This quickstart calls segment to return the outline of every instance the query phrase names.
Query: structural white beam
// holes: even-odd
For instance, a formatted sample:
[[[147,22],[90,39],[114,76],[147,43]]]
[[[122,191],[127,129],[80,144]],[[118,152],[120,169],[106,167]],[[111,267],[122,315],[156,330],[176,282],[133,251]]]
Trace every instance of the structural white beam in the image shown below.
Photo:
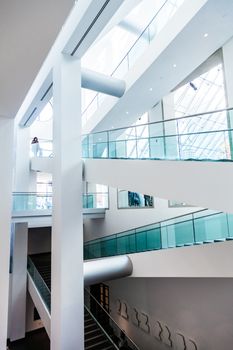
[[[82,87],[88,89],[92,90],[113,96],[117,97],[121,97],[124,94],[125,90],[125,84],[124,80],[122,80],[109,76],[95,72],[91,70],[82,68],[82,77],[81,81]]]
[[[81,58],[97,38],[118,8],[123,4],[124,0],[116,0],[112,1],[108,0],[78,0],[55,42],[41,68],[28,93],[23,102],[16,116],[16,121],[22,125],[26,123],[28,118],[41,110],[52,92],[47,89],[51,86],[52,80],[52,70],[58,56],[63,52],[69,55],[74,55]]]
[[[133,266],[131,261],[129,257],[125,255],[115,257],[107,258],[92,260],[84,262],[84,280],[85,286],[87,286],[115,279],[126,277],[131,275],[133,270]]]

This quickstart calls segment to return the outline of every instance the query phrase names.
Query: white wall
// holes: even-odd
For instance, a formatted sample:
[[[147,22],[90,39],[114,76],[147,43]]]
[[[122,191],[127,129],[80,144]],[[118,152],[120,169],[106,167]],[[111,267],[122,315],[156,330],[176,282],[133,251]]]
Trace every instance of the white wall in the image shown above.
[[[233,213],[233,204],[232,200],[233,194],[232,178],[233,174],[233,166],[231,162],[186,161],[134,160],[98,159],[87,159],[85,162],[85,177],[88,182],[105,184],[110,186],[151,195],[172,200],[188,203],[197,206]]]
[[[154,277],[233,277],[233,241],[228,241],[226,242],[220,242],[180,248],[172,248],[155,251],[151,251],[147,252],[130,254],[129,255],[133,264],[133,272],[132,277],[145,277],[149,278]]]
[[[105,219],[95,220],[86,219],[84,222],[84,229],[85,237],[84,235],[86,241],[104,236],[134,228],[145,225],[150,224],[164,220],[195,211],[201,209],[196,207],[176,208],[169,208],[167,200],[160,199],[158,198],[154,198],[154,208],[123,209],[117,209],[117,189],[109,187],[109,210],[106,210],[105,215]]]
[[[16,146],[14,179],[13,190],[16,192],[36,192],[36,173],[30,171],[30,128],[23,128],[16,126]]]
[[[156,322],[159,321],[165,330],[165,325],[169,328],[174,349],[185,349],[180,344],[182,339],[175,334],[180,333],[185,336],[187,344],[187,349],[194,349],[188,341],[189,338],[196,342],[198,350],[224,350],[231,349],[233,341],[233,334],[232,330],[233,318],[232,310],[233,306],[232,292],[233,288],[233,279],[224,278],[220,279],[208,278],[209,279],[193,278],[132,278],[130,279],[124,279],[108,283],[110,287],[110,305],[111,313],[114,318],[136,343],[140,349],[147,350],[167,350],[169,347],[155,338],[156,330]],[[135,326],[132,322],[133,308],[136,308],[139,314],[144,313],[149,316],[149,320],[150,334]],[[129,320],[126,320],[117,313],[118,304],[117,299],[125,302],[128,307]],[[166,331],[162,335],[163,342],[167,342]],[[143,319],[140,315],[141,320],[143,326]]]

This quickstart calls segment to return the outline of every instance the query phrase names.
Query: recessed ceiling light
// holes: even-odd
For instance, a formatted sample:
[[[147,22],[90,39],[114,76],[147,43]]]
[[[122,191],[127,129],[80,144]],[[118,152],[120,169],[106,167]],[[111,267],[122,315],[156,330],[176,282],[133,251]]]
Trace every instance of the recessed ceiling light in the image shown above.
[[[149,91],[152,91],[154,89],[151,87],[150,86]]]
[[[129,114],[128,110],[127,112],[126,110],[126,114]]]
[[[174,68],[178,67],[177,66],[174,62],[173,67]]]
[[[207,33],[205,33],[204,36],[204,38],[207,38],[209,34]]]

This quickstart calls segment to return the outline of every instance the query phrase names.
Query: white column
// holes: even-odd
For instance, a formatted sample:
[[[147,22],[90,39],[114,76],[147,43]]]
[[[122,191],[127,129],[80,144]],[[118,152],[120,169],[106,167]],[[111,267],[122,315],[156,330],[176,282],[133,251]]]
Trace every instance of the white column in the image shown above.
[[[28,227],[27,223],[17,223],[12,225],[13,230],[12,239],[12,251],[13,255],[12,268],[12,276],[11,299],[10,308],[11,312],[10,333],[10,340],[14,341],[25,337],[26,321],[26,303],[27,281],[27,251],[28,231]]]
[[[227,102],[227,107],[233,107],[233,67],[232,63],[233,59],[233,38],[231,38],[223,47],[223,60],[225,76],[225,83]],[[231,110],[228,115],[228,126],[229,128],[233,128],[233,113]],[[231,154],[231,159],[233,156],[233,137],[232,133],[229,133],[230,150]]]
[[[62,350],[66,349],[73,350],[84,350],[84,318],[83,289],[83,230],[82,207],[82,171],[81,148],[81,74],[80,61],[76,58],[61,54],[54,67],[53,85],[54,97],[54,127],[53,131],[54,145],[53,201],[52,249],[52,293],[51,316],[51,350]]]
[[[10,229],[11,219],[12,197],[13,150],[14,120],[0,117],[0,162],[1,166],[0,177],[0,193],[1,197],[0,204],[0,350],[6,350],[7,333],[8,313],[9,285],[9,270],[10,248]]]
[[[227,106],[229,107],[233,107],[233,67],[232,63],[233,59],[233,38],[231,38],[223,47],[223,59],[225,75],[226,92],[227,98]]]

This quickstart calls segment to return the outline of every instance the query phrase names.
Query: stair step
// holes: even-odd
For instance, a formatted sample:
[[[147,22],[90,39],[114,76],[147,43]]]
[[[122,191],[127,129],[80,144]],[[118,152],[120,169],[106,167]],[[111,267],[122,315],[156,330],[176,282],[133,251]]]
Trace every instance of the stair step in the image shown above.
[[[96,334],[102,333],[100,329],[98,328],[90,331],[86,331],[84,335],[85,335],[85,339],[86,338],[90,337],[88,336],[92,337],[94,335],[98,335]]]
[[[101,334],[95,335],[93,337],[85,339],[85,345],[88,345],[89,342],[91,346],[91,344],[96,344],[96,342],[100,342],[102,340],[106,340],[106,339],[103,333],[99,333]]]
[[[86,347],[85,346],[85,350],[93,349],[97,350],[95,349],[98,349],[104,350],[106,348],[103,348],[104,344],[108,346],[109,345],[109,341],[106,339],[103,340],[93,344]]]

